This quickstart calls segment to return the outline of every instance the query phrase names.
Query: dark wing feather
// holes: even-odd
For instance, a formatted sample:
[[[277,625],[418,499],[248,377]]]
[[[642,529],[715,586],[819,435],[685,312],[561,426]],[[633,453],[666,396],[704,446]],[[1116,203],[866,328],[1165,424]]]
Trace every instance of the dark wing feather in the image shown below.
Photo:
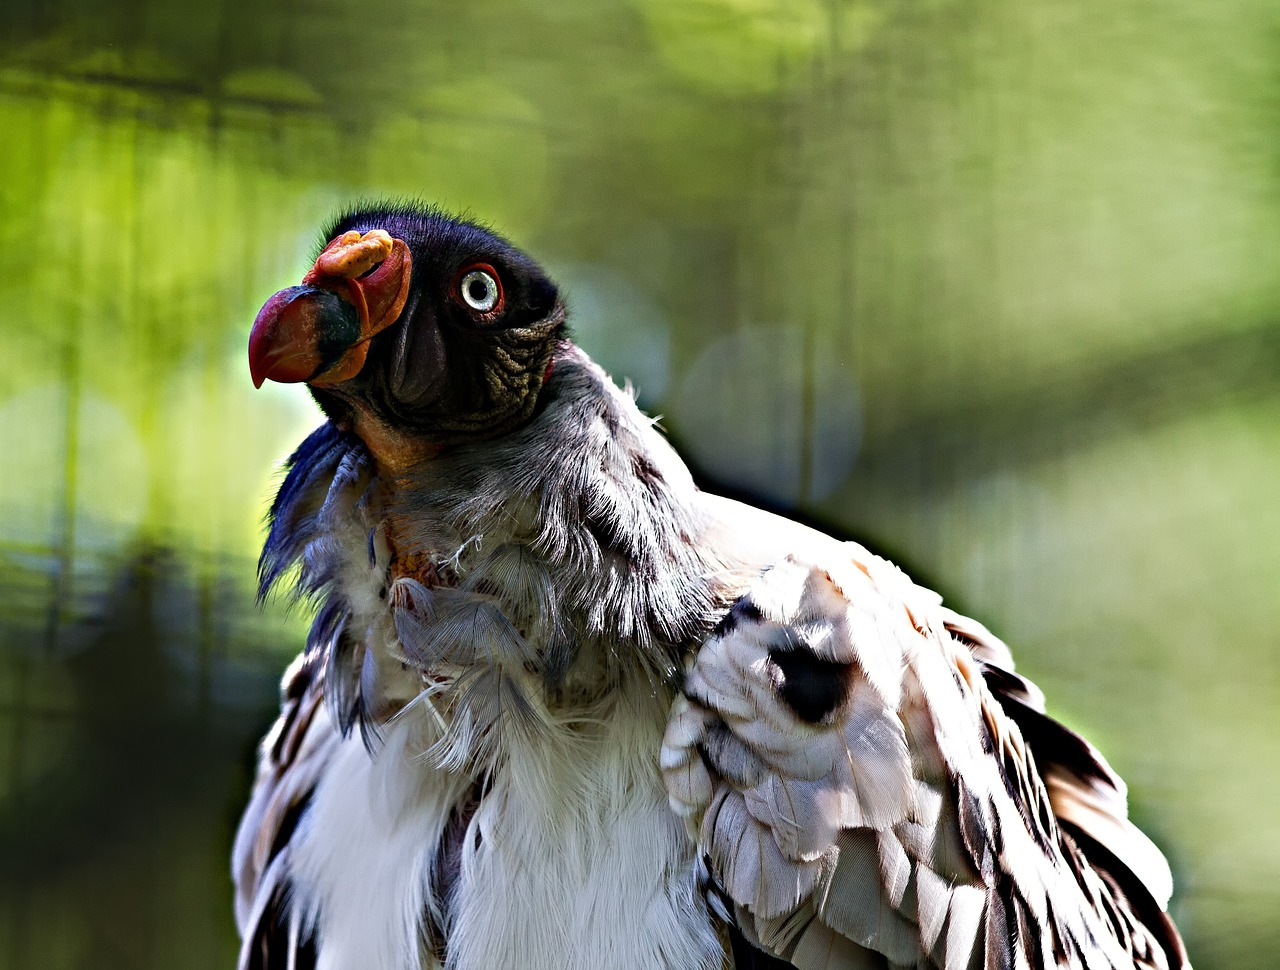
[[[1172,890],[1172,875],[1160,850],[1127,817],[1127,787],[1093,744],[1045,714],[1039,691],[1030,682],[990,657],[983,665],[984,679],[992,696],[1017,727],[1037,766],[1060,828],[1104,882],[1114,903],[1118,932],[1129,935],[1144,954],[1138,959],[1154,965],[1162,958],[1171,968],[1189,964],[1185,947],[1166,910]],[[968,620],[964,631],[947,627],[954,637],[980,652],[982,638],[995,639]],[[1144,953],[1148,948],[1159,951],[1160,956]]]
[[[312,938],[301,939],[299,923],[288,908],[288,888],[284,881],[271,880],[273,888],[269,896],[264,896],[260,913],[256,914],[252,933],[245,938],[238,962],[238,970],[316,970],[319,956]],[[276,856],[276,861],[282,869],[287,867],[287,853]]]
[[[237,832],[232,858],[237,924],[242,940],[238,970],[267,970],[271,968],[314,968],[316,955],[289,906],[290,844],[314,791],[341,739],[328,718],[318,660],[299,657],[286,672],[282,687],[282,713],[261,744],[258,771],[253,792]]]
[[[1075,840],[1095,868],[1103,869],[1122,881],[1136,881],[1160,911],[1167,907],[1172,891],[1172,876],[1162,853],[1127,817],[1127,786],[1098,750],[1084,738],[1047,715],[1041,693],[1032,683],[1014,671],[1005,646],[976,622],[945,610],[947,631],[980,661],[987,689],[1004,714],[1016,724],[1023,741],[1037,765],[1056,818],[1076,834]]]

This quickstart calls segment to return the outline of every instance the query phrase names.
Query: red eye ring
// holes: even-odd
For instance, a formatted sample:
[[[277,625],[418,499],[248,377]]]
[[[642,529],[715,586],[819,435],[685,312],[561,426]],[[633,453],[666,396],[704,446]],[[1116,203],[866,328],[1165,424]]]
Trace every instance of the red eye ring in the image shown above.
[[[488,263],[476,262],[463,266],[454,277],[452,288],[454,298],[474,314],[483,318],[490,318],[501,312],[505,301],[501,278],[496,270]]]

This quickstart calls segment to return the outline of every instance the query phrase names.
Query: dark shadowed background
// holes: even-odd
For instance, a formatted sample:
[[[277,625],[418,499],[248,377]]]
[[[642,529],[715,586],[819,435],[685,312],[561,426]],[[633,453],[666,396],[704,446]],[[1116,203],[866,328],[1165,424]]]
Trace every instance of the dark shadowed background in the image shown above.
[[[444,4],[419,0],[206,0],[8,0],[0,42],[0,968],[228,968],[235,955],[227,856],[257,737],[273,717],[278,673],[300,644],[307,616],[252,602],[258,525],[281,459],[318,418],[300,387],[251,389],[243,346],[258,305],[309,267],[319,226],[339,206],[363,195],[417,194],[490,221],[545,262],[568,291],[579,341],[654,410],[706,482],[814,519],[886,553],[1007,638],[1058,714],[1093,737],[1131,784],[1132,812],[1170,854],[1180,888],[1173,904],[1198,968],[1273,968],[1280,948],[1280,121],[1280,5],[1259,0],[654,0]]]

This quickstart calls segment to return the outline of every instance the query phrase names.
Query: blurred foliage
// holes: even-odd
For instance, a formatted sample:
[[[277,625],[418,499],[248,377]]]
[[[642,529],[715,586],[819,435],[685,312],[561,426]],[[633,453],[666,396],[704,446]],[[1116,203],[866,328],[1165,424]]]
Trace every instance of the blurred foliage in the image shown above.
[[[17,0],[0,35],[0,259],[0,444],[0,954],[0,967],[227,967],[235,953],[225,866],[231,828],[248,783],[251,744],[271,716],[273,685],[307,618],[252,605],[253,557],[276,463],[318,418],[298,388],[251,389],[243,358],[246,329],[262,299],[306,269],[325,218],[360,196],[419,195],[492,222],[546,262],[568,290],[578,339],[653,409],[708,483],[818,520],[889,554],[1007,637],[1058,713],[1090,734],[1131,782],[1134,812],[1172,856],[1180,887],[1174,906],[1199,968],[1271,966],[1280,902],[1280,676],[1280,516],[1273,495],[1280,468],[1280,74],[1280,7],[1257,0],[1083,0],[803,0],[684,0],[364,3]]]

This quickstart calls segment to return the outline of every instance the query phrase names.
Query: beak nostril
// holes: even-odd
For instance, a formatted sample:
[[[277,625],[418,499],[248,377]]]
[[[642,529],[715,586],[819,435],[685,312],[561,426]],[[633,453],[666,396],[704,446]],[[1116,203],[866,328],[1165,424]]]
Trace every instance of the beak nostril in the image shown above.
[[[407,245],[401,239],[391,239],[391,247],[384,257],[368,267],[353,283],[360,291],[367,305],[368,319],[367,336],[371,337],[396,321],[407,299],[411,272],[411,258]]]

